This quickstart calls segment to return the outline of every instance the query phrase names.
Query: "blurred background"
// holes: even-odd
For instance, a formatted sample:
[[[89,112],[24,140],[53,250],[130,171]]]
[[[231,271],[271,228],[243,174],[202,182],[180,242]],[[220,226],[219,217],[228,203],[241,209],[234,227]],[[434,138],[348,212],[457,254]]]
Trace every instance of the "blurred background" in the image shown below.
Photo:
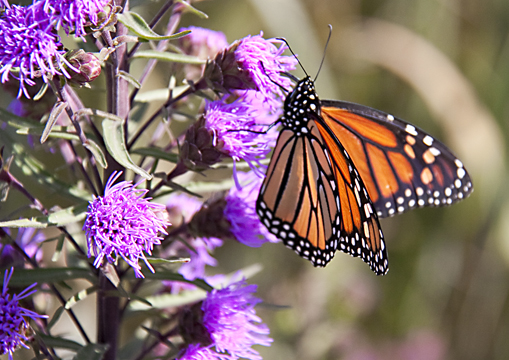
[[[448,145],[462,161],[472,177],[475,191],[467,200],[448,208],[421,209],[381,221],[388,248],[390,271],[385,277],[376,277],[363,262],[341,253],[324,269],[316,268],[280,244],[267,244],[259,248],[250,248],[231,241],[215,252],[219,265],[212,273],[228,273],[253,264],[261,264],[262,270],[248,281],[259,285],[258,296],[264,300],[257,312],[270,328],[274,343],[268,348],[258,347],[264,359],[317,359],[372,360],[401,359],[430,360],[453,359],[509,359],[509,202],[507,180],[506,151],[509,135],[509,2],[505,0],[363,0],[212,0],[193,3],[196,7],[210,16],[207,20],[188,14],[183,17],[182,26],[196,25],[224,32],[229,42],[262,31],[266,37],[286,37],[310,76],[316,74],[323,55],[329,24],[333,25],[333,32],[316,86],[321,99],[342,99],[377,108],[413,123]],[[131,1],[132,9],[150,20],[163,1]],[[155,88],[167,85],[168,64],[159,64],[158,70],[163,76]],[[0,101],[5,106],[12,98],[6,94]],[[0,212],[5,218],[9,212],[5,208]],[[299,68],[294,75],[304,76]]]
[[[274,341],[270,348],[258,348],[265,359],[333,359],[356,360],[400,359],[509,359],[509,204],[507,180],[506,151],[509,134],[509,2],[502,0],[378,0],[216,0],[196,3],[196,7],[210,15],[206,21],[189,15],[183,18],[183,25],[201,26],[225,32],[229,42],[262,31],[266,37],[285,37],[309,74],[313,77],[320,64],[330,24],[334,27],[323,67],[316,83],[318,94],[324,99],[338,99],[356,102],[391,113],[420,127],[447,144],[463,162],[473,179],[475,191],[468,199],[452,207],[421,209],[381,221],[388,248],[390,271],[385,277],[376,277],[363,262],[339,252],[326,268],[316,268],[280,244],[267,244],[255,250],[230,242],[216,252],[220,265],[215,271],[224,273],[259,262],[264,269],[249,281],[259,284],[259,295],[265,302],[258,312],[270,328]],[[301,78],[304,74],[298,69],[295,74]]]

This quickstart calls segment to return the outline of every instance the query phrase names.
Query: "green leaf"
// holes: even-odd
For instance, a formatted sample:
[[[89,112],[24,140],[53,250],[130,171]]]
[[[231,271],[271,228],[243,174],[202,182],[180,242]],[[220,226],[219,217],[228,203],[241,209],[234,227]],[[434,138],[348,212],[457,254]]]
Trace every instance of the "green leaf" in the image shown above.
[[[166,88],[152,90],[141,93],[138,93],[135,98],[135,102],[142,103],[156,101],[166,101],[169,97],[170,93],[170,89]],[[190,87],[185,85],[183,86],[178,86],[173,89],[173,97],[177,97],[182,93]]]
[[[62,268],[48,268],[26,269],[16,269],[13,273],[12,277],[9,283],[10,286],[27,286],[36,282],[40,284],[45,283],[55,283],[69,280],[80,279],[85,279],[95,284],[96,277],[88,269],[80,268],[72,268],[64,267]]]
[[[203,19],[208,19],[208,15],[205,13],[195,8],[188,3],[188,2],[180,0],[177,0],[175,1],[185,6],[186,8],[186,10],[184,11],[192,13],[197,16]]]
[[[108,350],[109,346],[108,344],[88,344],[80,349],[77,353],[73,358],[73,360],[102,360],[104,353]]]
[[[63,306],[59,306],[53,315],[47,326],[48,330],[52,328],[60,318],[64,311],[65,310]]]
[[[133,162],[125,145],[124,128],[124,122],[110,119],[111,118],[104,118],[102,123],[104,139],[108,151],[115,160],[124,167],[129,169],[148,180],[152,178],[150,174],[140,167],[139,167]]]
[[[185,279],[182,275],[169,270],[159,270],[155,273],[147,273],[145,278],[152,280],[170,280],[184,282],[195,285],[200,288],[206,291],[210,291],[214,288],[205,281],[201,279],[197,279],[192,281]],[[129,275],[134,278],[134,274]]]
[[[63,234],[59,236],[58,239],[57,245],[51,259],[52,262],[57,262],[62,252],[65,240],[65,236]]]
[[[126,71],[120,70],[117,76],[127,81],[133,86],[138,89],[139,89],[141,88],[141,84],[136,78]]]
[[[63,209],[56,211],[52,213],[48,216],[48,222],[60,226],[81,221],[85,219],[88,206],[89,202],[82,202],[82,203]]]
[[[202,60],[197,57],[188,55],[175,53],[165,52],[153,50],[146,50],[142,51],[139,51],[134,54],[132,58],[136,58],[155,59],[161,61],[183,63],[188,64],[201,65],[206,63],[206,60]]]
[[[90,139],[87,139],[83,144],[83,146],[89,150],[99,165],[100,166],[105,169],[108,166],[106,158],[104,153],[100,146],[97,143]]]
[[[74,341],[58,337],[49,336],[45,334],[41,333],[38,333],[38,336],[43,340],[45,345],[49,348],[58,348],[69,349],[74,351],[78,351],[84,347],[78,343]]]
[[[228,190],[232,188],[235,184],[233,179],[227,179],[222,181],[216,182],[192,182],[186,185],[186,189],[194,193],[200,193],[215,192]]]
[[[83,300],[88,297],[88,295],[95,293],[97,291],[97,287],[96,286],[92,286],[90,287],[82,290],[77,293],[68,300],[64,306],[66,310],[70,309],[73,306],[80,301]]]
[[[67,106],[66,102],[57,101],[54,105],[51,111],[47,122],[42,133],[40,140],[41,144],[45,142],[47,139],[49,135],[59,116],[62,112]]]
[[[197,302],[206,298],[207,292],[201,289],[196,289],[198,290],[184,291],[177,294],[168,294],[168,293],[152,296],[147,298],[151,305],[152,306],[147,306],[146,304],[142,303],[131,302],[129,305],[130,310],[137,311],[145,311],[151,308],[158,309],[165,309],[183,306]]]
[[[177,39],[182,37],[190,33],[192,31],[186,31],[171,35],[160,35],[154,32],[145,21],[141,16],[136,13],[132,12],[126,12],[117,14],[117,19],[123,24],[131,31],[140,37],[146,40],[168,40]]]
[[[151,157],[163,160],[165,160],[172,163],[177,163],[179,159],[179,155],[178,154],[170,153],[164,151],[158,148],[139,148],[131,150],[131,154],[132,153],[144,156]]]
[[[26,228],[24,227],[33,228],[45,228],[49,225],[47,221],[41,221],[40,218],[33,218],[29,219],[27,218],[23,218],[21,219],[0,222],[0,227],[19,228]]]
[[[151,264],[155,264],[168,263],[172,264],[177,263],[188,263],[190,260],[190,258],[185,258],[169,259],[159,258],[147,257],[147,259],[150,263]]]

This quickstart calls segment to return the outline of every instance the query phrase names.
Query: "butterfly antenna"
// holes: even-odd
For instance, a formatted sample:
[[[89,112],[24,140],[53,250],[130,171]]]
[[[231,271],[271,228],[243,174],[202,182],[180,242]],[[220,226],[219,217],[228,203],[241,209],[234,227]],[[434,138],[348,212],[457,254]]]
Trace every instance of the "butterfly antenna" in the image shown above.
[[[281,41],[285,43],[289,50],[297,61],[299,65],[307,77],[308,76],[309,76],[305,69],[304,68],[296,54],[293,51],[290,46],[288,42],[285,38],[277,38],[275,39]]]
[[[320,72],[325,59],[325,57],[329,42],[331,37],[332,31],[332,27],[329,23],[329,33],[324,50],[321,62],[316,75],[314,79],[315,82]]]

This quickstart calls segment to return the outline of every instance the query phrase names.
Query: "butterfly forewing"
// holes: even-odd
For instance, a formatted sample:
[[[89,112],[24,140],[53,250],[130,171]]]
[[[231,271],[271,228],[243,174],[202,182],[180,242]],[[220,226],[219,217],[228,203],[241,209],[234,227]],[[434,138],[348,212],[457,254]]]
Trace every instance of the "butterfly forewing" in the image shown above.
[[[389,114],[361,105],[339,101],[323,100],[321,109],[324,121],[351,156],[368,190],[369,195],[376,209],[378,216],[385,217],[404,212],[417,207],[450,205],[468,196],[473,190],[470,178],[463,165],[446,146],[423,131],[412,125]]]

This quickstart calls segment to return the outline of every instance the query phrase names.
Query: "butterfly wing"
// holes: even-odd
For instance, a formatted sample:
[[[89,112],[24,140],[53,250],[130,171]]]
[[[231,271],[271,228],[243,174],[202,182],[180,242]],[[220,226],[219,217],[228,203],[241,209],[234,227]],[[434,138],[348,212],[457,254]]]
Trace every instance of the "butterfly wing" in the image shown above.
[[[305,136],[298,134],[290,129],[283,129],[280,134],[257,201],[257,212],[262,222],[268,229],[302,257],[308,259],[316,266],[325,266],[333,257],[337,249],[356,257],[361,257],[376,274],[384,274],[389,270],[384,240],[377,217],[362,181],[358,173],[345,150],[323,124],[310,120],[307,124]]]
[[[450,205],[468,196],[473,190],[471,180],[463,165],[446,146],[425,132],[410,124],[387,113],[361,105],[340,101],[323,100],[321,109],[324,121],[350,155],[364,182],[379,217],[386,217],[418,207]]]

